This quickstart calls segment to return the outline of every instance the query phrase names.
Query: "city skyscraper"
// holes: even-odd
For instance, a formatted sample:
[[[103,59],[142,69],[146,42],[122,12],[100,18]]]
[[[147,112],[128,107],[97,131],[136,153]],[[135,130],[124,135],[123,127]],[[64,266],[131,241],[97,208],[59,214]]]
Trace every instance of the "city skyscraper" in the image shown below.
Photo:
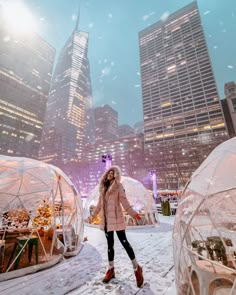
[[[96,130],[95,134],[96,138],[96,141],[113,139],[118,136],[117,135],[118,121],[118,113],[113,108],[106,104],[95,108],[94,110],[95,126]]]
[[[232,82],[225,83],[224,88],[225,98],[226,99],[222,100],[223,109],[226,113],[225,114],[226,122],[228,127],[229,133],[231,137],[235,136],[236,132],[236,83]],[[226,116],[227,114],[227,118]]]
[[[144,122],[142,121],[140,122],[136,122],[134,125],[134,130],[136,134],[139,133],[144,133]]]
[[[52,69],[56,50],[38,35],[34,33],[29,33],[25,34],[13,31],[1,21],[0,38],[0,131],[0,154],[15,156],[23,156],[33,158],[38,158],[39,147],[42,134],[42,130],[50,84]]]
[[[175,189],[185,184],[189,177],[214,147],[228,138],[226,127],[213,72],[205,38],[196,1],[171,14],[166,21],[159,21],[140,32],[139,39],[143,104],[144,126],[144,144],[146,157],[145,166],[151,168],[156,168],[158,188],[167,189]]]
[[[80,31],[78,29],[79,15],[78,17],[75,28],[68,40],[62,49],[56,66],[52,81],[49,95],[42,140],[40,150],[40,159],[46,162],[56,163],[54,164],[65,163],[77,160],[82,157],[83,147],[86,143],[94,141],[94,119],[92,107],[92,94],[90,74],[90,69],[88,57],[88,33]]]
[[[131,134],[135,134],[134,130],[135,129],[130,126],[131,125],[126,124],[122,124],[124,125],[120,125],[118,128],[118,132],[117,132],[119,137],[123,137],[133,135]]]
[[[236,135],[232,119],[232,113],[230,112],[228,104],[226,99],[222,99],[220,100],[222,107],[222,108],[224,115],[225,119],[228,132],[230,138],[234,137]]]

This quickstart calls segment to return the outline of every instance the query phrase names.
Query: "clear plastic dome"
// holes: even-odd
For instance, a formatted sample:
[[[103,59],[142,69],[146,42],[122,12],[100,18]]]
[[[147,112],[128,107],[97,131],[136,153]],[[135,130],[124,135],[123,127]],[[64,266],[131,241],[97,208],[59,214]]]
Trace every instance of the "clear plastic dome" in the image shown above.
[[[126,222],[128,226],[156,225],[160,223],[159,222],[157,210],[151,193],[144,187],[142,183],[134,179],[129,177],[121,176],[121,182],[124,187],[128,201],[132,205],[133,209],[139,213],[141,217],[140,221],[135,220],[124,211],[124,215]],[[85,220],[87,221],[98,202],[99,194],[99,189],[98,184],[90,193],[85,205]],[[100,224],[100,217],[99,215],[94,219],[93,224],[97,225]]]
[[[59,168],[32,159],[0,156],[0,229],[1,269],[0,280],[8,279],[17,276],[51,266],[59,261],[62,255],[71,256],[77,254],[80,248],[83,235],[83,212],[82,203],[78,193],[71,181]]]
[[[176,281],[178,295],[199,294],[209,295],[218,294],[236,294],[236,283],[235,279],[236,271],[236,137],[216,147],[209,156],[193,174],[183,193],[180,204],[179,204],[175,221],[173,236],[174,242],[174,250]]]

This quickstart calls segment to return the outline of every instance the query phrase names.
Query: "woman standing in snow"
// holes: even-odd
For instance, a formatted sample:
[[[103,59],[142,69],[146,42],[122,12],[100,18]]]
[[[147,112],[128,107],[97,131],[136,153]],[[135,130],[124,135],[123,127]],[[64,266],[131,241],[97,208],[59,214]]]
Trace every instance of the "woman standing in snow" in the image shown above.
[[[92,222],[92,220],[101,210],[101,220],[100,229],[105,231],[107,241],[108,249],[108,260],[109,264],[108,269],[103,280],[104,283],[108,283],[111,279],[115,277],[114,260],[114,231],[116,231],[118,237],[121,243],[125,249],[131,261],[133,266],[137,284],[138,287],[142,287],[144,278],[143,280],[142,270],[141,266],[137,263],[133,249],[127,240],[125,231],[126,225],[121,205],[122,205],[125,211],[136,220],[140,220],[141,219],[139,215],[132,207],[128,201],[123,186],[120,182],[121,178],[121,172],[119,166],[113,166],[108,169],[100,179],[99,188],[99,199],[98,203],[91,216],[88,222]]]

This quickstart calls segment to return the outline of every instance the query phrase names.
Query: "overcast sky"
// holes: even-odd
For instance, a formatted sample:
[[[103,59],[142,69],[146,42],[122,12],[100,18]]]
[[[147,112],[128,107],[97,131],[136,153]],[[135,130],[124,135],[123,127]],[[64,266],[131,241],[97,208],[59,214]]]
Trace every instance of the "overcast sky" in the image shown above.
[[[132,124],[143,120],[140,74],[140,66],[138,40],[138,32],[162,18],[193,1],[185,0],[82,0],[80,6],[80,30],[89,32],[89,55],[92,83],[94,107],[107,103],[119,112],[119,124]],[[236,0],[197,0],[211,59],[220,96],[224,99],[224,82],[236,81]],[[37,30],[50,44],[56,48],[58,54],[74,28],[79,6],[79,0],[24,0],[25,4],[29,7],[37,22]]]

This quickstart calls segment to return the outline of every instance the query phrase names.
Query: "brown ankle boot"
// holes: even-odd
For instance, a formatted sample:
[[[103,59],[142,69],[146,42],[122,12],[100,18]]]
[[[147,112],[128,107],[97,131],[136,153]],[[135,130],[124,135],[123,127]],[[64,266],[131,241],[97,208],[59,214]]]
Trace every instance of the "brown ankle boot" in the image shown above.
[[[138,288],[142,287],[144,279],[143,276],[142,271],[142,267],[138,265],[137,269],[135,271],[135,275],[136,279],[137,287],[140,287]]]
[[[114,267],[110,269],[108,269],[108,271],[106,273],[105,277],[103,279],[103,283],[108,283],[111,279],[115,277],[115,274]]]

